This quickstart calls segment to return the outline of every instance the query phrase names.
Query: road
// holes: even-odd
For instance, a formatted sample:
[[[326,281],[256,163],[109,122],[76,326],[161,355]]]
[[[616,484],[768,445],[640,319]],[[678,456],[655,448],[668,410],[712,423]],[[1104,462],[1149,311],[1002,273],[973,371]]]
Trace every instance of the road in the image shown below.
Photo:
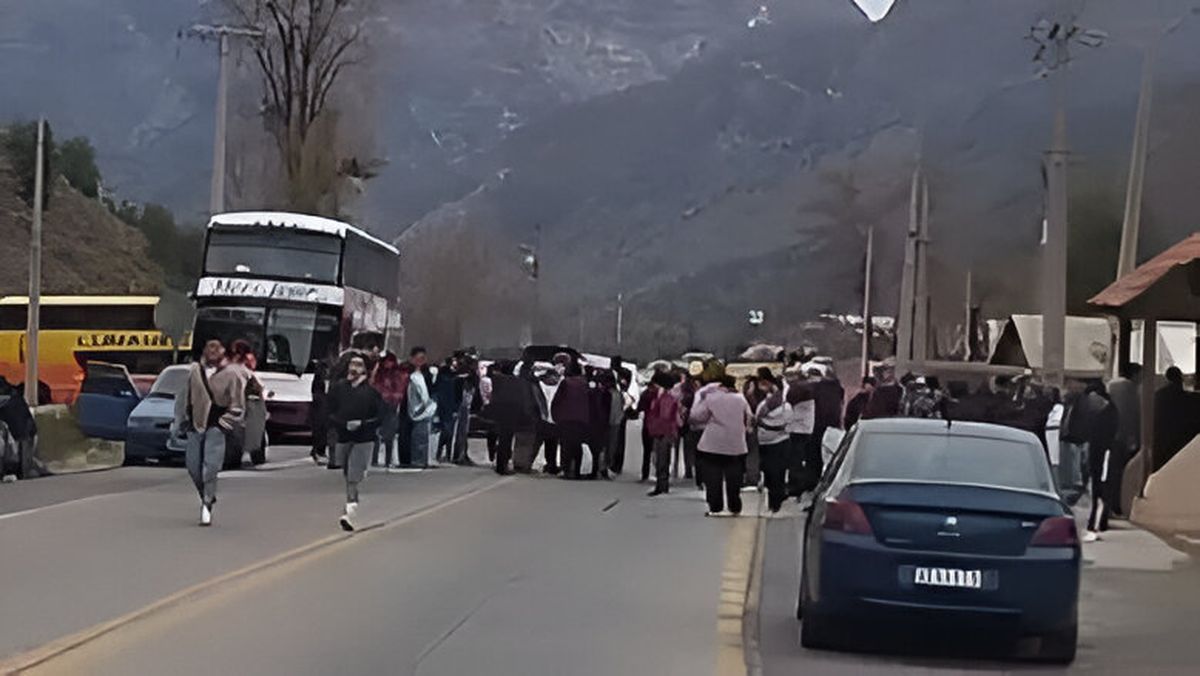
[[[666,499],[649,499],[629,475],[616,482],[568,482],[544,478],[502,478],[483,468],[371,475],[363,487],[362,523],[370,527],[348,536],[336,527],[342,504],[341,475],[304,462],[303,449],[284,449],[265,470],[224,473],[214,528],[197,528],[194,492],[179,468],[138,467],[0,486],[0,568],[4,581],[0,629],[0,673],[22,666],[38,674],[410,674],[455,676],[465,674],[745,674],[744,659],[761,666],[762,674],[870,673],[903,667],[906,673],[1017,670],[1029,667],[983,656],[971,659],[811,652],[798,647],[794,617],[796,528],[791,520],[705,519],[700,495],[682,487]],[[1200,580],[1195,567],[1141,532],[1126,531],[1090,550],[1082,603],[1083,639],[1076,671],[1114,669],[1172,674],[1195,662],[1189,621],[1200,606]],[[758,650],[741,648],[742,612],[755,534],[762,523],[765,535],[759,612]]]

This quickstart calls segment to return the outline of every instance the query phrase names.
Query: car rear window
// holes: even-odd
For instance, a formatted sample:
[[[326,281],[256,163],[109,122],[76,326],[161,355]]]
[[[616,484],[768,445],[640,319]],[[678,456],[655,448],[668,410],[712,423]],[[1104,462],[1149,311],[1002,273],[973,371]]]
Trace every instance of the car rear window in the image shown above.
[[[869,433],[864,435],[854,450],[854,463],[851,475],[852,480],[884,480],[976,484],[1053,493],[1054,488],[1043,450],[1040,445],[1009,440],[975,436],[900,433]]]

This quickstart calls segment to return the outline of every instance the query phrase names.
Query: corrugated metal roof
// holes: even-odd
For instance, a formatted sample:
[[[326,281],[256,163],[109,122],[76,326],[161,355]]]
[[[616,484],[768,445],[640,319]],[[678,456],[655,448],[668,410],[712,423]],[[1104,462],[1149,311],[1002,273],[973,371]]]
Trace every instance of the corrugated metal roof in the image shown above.
[[[1195,233],[1137,268],[1112,284],[1088,301],[1091,305],[1108,308],[1120,308],[1139,297],[1177,266],[1185,265],[1196,259],[1200,259],[1200,233]]]

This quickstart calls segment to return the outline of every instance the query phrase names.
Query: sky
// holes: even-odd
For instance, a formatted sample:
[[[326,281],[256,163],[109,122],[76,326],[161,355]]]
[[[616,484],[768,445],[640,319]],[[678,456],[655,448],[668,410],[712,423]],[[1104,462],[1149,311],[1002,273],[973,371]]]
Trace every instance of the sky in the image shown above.
[[[896,0],[853,0],[873,22],[884,18]]]

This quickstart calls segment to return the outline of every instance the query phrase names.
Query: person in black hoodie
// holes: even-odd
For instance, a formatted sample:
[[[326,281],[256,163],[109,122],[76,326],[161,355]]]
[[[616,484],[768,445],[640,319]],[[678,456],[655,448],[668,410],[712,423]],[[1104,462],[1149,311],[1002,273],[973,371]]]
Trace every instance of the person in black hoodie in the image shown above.
[[[343,530],[353,531],[355,527],[354,521],[359,501],[359,485],[364,478],[373,453],[382,416],[384,404],[381,394],[367,382],[366,359],[355,354],[350,360],[346,378],[334,384],[328,395],[327,402],[329,421],[337,436],[336,455],[338,464],[342,466],[346,484],[346,507],[339,521]]]

